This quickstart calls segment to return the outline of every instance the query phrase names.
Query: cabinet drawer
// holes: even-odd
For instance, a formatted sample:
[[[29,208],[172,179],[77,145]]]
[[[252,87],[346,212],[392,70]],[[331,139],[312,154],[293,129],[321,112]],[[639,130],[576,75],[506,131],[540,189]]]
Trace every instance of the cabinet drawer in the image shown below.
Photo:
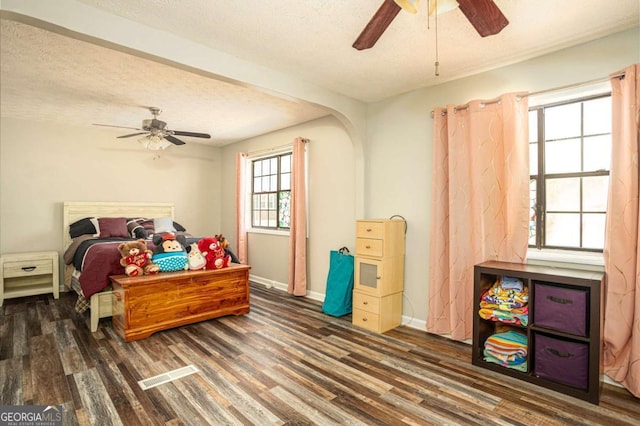
[[[384,231],[384,226],[383,222],[361,221],[356,221],[356,238],[365,238],[382,239]]]
[[[382,240],[366,238],[357,238],[356,243],[356,255],[368,256],[379,257],[383,257],[383,242]]]
[[[576,290],[563,287],[536,283],[534,290],[534,318],[535,325],[541,326],[582,336],[587,336],[588,312],[588,292],[585,290]]]
[[[357,326],[373,331],[379,332],[379,314],[368,312],[364,310],[354,308],[352,315],[352,321],[353,325]]]
[[[53,270],[52,260],[48,259],[42,259],[38,260],[29,260],[10,262],[4,263],[3,272],[4,278],[22,277],[46,274],[52,274]]]
[[[355,291],[353,294],[353,309],[358,309],[372,313],[376,314],[380,314],[380,298],[368,295]]]
[[[535,351],[534,356],[534,373],[539,377],[569,385],[577,388],[584,389],[588,389],[589,363],[589,348],[588,344],[555,338],[535,333],[534,338]]]

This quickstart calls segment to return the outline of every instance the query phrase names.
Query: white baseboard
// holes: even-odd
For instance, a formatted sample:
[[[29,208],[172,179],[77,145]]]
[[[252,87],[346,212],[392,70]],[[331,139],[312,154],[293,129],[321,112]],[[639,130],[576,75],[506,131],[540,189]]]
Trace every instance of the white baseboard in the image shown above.
[[[267,288],[275,288],[277,289],[286,291],[288,286],[288,285],[283,283],[258,276],[251,274],[249,276],[249,280],[256,283],[264,285]]]
[[[251,281],[263,285],[267,288],[274,288],[281,291],[288,292],[288,283],[284,283],[272,280],[251,274],[250,273],[249,280]],[[324,302],[325,294],[320,293],[316,292],[310,292],[309,290],[305,296],[317,301]]]

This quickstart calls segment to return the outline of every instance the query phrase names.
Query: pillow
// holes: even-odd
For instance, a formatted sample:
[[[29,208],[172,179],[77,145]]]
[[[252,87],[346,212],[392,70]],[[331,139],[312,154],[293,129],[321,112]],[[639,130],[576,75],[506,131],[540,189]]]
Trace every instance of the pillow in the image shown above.
[[[86,217],[75,222],[69,226],[69,234],[72,239],[78,237],[82,235],[90,235],[94,237],[99,237],[99,229],[98,220],[94,217]]]
[[[168,217],[164,217],[160,218],[153,218],[154,226],[154,233],[173,233],[177,232],[174,227],[172,218]]]
[[[99,238],[103,238],[118,237],[128,238],[130,235],[127,228],[127,223],[126,218],[122,217],[117,218],[98,218],[100,233]]]
[[[146,239],[147,237],[147,232],[142,224],[146,220],[143,218],[139,218],[135,219],[127,219],[127,227],[129,234],[132,238],[141,239],[139,238]]]

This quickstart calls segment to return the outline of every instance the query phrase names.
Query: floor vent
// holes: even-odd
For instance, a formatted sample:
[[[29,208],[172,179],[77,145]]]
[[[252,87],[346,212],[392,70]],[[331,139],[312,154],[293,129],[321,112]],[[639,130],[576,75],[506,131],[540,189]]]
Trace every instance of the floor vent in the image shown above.
[[[139,386],[144,390],[152,388],[162,384],[167,383],[180,378],[199,372],[199,371],[195,366],[191,365],[187,365],[187,366],[174,370],[146,379],[142,380],[138,382]]]

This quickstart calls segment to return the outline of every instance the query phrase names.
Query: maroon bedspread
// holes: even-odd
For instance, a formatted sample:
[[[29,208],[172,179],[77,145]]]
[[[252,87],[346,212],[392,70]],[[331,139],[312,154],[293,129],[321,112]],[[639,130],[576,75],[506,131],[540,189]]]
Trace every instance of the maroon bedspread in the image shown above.
[[[101,291],[110,284],[109,276],[123,274],[125,269],[120,264],[120,260],[121,256],[117,248],[122,241],[111,241],[92,244],[84,253],[79,281],[85,298],[88,299],[94,294]]]
[[[85,299],[89,299],[94,294],[101,291],[110,285],[110,276],[124,274],[124,267],[120,265],[121,256],[118,250],[118,245],[127,241],[136,241],[133,239],[115,238],[111,239],[92,239],[87,239],[68,249],[69,253],[65,253],[65,259],[72,259],[68,261],[65,260],[66,263],[73,263],[75,269],[81,272],[79,282]],[[194,237],[185,233],[187,245],[197,241],[202,237]],[[153,251],[155,246],[151,240],[146,240],[147,248]]]

